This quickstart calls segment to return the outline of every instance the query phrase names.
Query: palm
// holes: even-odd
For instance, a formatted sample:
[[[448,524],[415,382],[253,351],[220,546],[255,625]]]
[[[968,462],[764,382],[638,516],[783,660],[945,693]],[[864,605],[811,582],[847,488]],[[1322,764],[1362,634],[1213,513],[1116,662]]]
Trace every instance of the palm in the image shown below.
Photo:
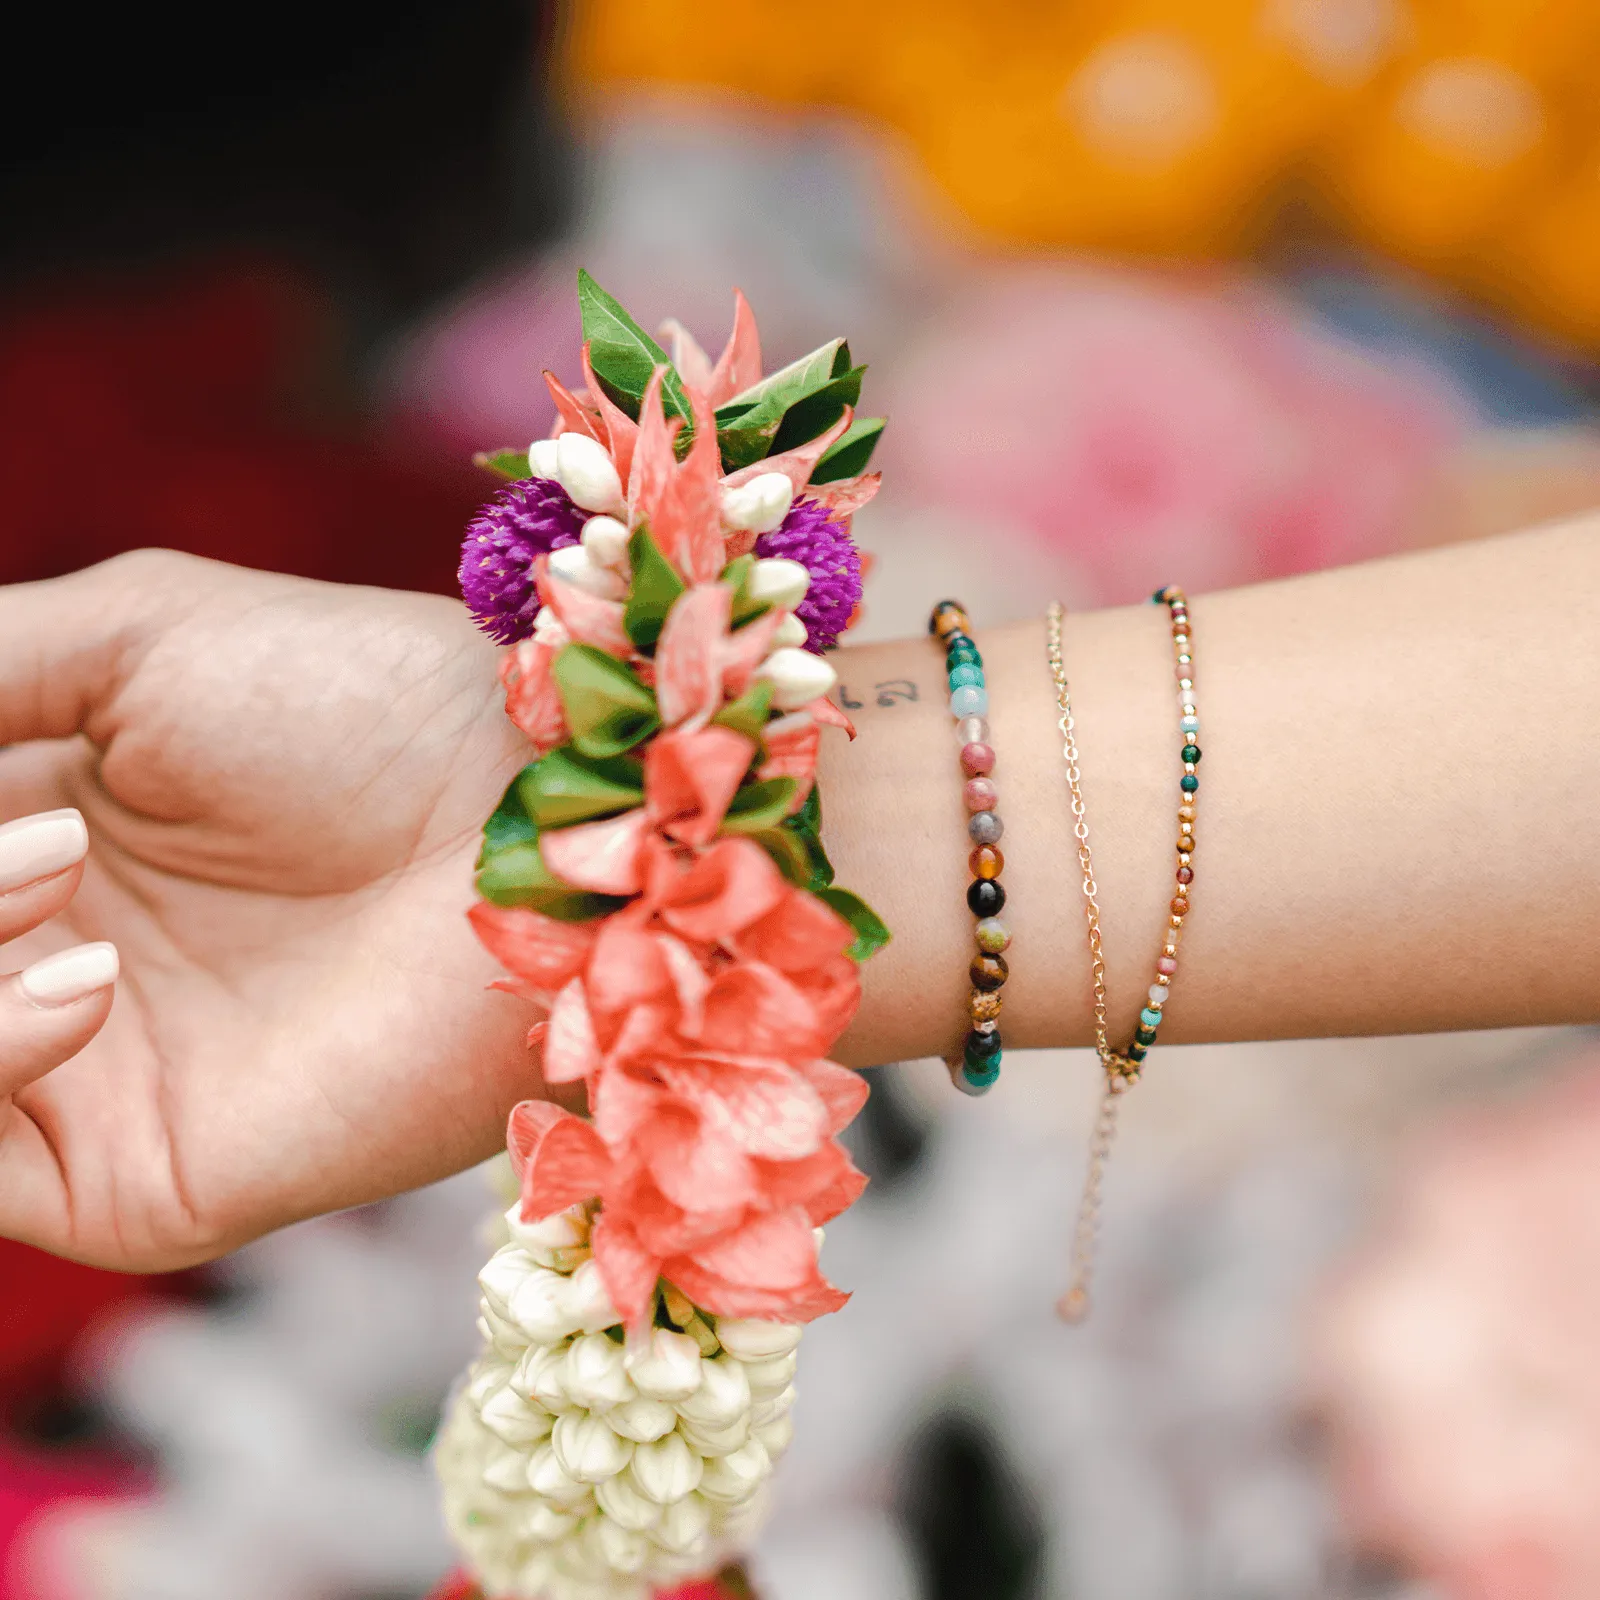
[[[282,1222],[428,1181],[490,1152],[510,1103],[535,1087],[522,1004],[483,992],[495,973],[464,922],[476,830],[517,760],[517,738],[500,713],[489,651],[450,602],[312,584],[162,556],[83,575],[58,628],[98,595],[114,649],[81,651],[43,681],[38,726],[53,732],[81,723],[87,738],[15,745],[0,755],[0,816],[77,804],[91,827],[90,867],[68,912],[29,940],[113,939],[121,950],[124,976],[107,1026],[79,1055],[0,1105],[0,1231],[103,1265],[152,1269],[202,1259]],[[50,610],[62,592],[42,585],[13,595]],[[49,703],[66,691],[86,701],[82,715]],[[8,704],[7,730],[15,739],[22,714]],[[15,662],[0,661],[10,693]]]

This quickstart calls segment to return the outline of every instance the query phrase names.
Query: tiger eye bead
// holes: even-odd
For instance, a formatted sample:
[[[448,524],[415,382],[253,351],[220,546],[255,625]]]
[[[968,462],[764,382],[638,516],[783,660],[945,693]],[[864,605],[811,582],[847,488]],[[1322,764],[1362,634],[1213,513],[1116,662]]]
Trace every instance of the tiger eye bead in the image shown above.
[[[1009,966],[1000,954],[981,953],[973,958],[969,968],[969,978],[973,988],[986,993],[1000,989],[1009,977]]]
[[[943,601],[934,607],[930,620],[930,630],[941,642],[957,632],[970,634],[970,622],[964,609],[955,601]]]
[[[1004,855],[997,846],[986,844],[977,847],[970,852],[968,866],[972,877],[980,879],[997,879],[1004,869]]]
[[[997,1020],[1002,1010],[1003,996],[998,990],[991,992],[975,992],[970,995],[968,1003],[969,1017],[973,1024],[978,1024]]]

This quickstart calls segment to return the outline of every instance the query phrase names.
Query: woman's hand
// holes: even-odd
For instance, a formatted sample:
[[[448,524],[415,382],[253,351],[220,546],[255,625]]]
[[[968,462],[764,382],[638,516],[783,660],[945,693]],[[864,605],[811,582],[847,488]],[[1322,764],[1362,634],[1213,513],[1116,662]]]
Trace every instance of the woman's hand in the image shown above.
[[[478,828],[523,756],[495,683],[493,652],[450,601],[264,575],[148,551],[64,579],[0,591],[0,745],[0,822],[74,806],[88,823],[89,858],[7,891],[0,831],[0,933],[21,976],[0,980],[0,1234],[106,1267],[153,1271],[205,1260],[277,1225],[429,1181],[493,1152],[509,1105],[539,1087],[525,1043],[527,1007],[484,988],[497,974],[465,922]],[[122,957],[121,983],[50,1008],[28,1000],[29,962],[89,941],[110,941]],[[77,981],[97,976],[86,956]]]

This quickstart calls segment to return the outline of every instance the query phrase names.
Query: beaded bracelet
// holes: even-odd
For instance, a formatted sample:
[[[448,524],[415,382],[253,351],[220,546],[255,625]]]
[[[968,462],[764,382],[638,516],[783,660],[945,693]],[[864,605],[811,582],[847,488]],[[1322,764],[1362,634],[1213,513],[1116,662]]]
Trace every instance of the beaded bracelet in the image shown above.
[[[1081,871],[1092,970],[1096,1047],[1106,1078],[1092,1137],[1084,1187],[1073,1235],[1071,1281],[1057,1308],[1064,1321],[1081,1322],[1088,1312],[1104,1172],[1114,1137],[1120,1096],[1137,1082],[1150,1047],[1154,1044],[1177,970],[1180,939],[1189,907],[1200,753],[1188,608],[1182,589],[1170,585],[1152,595],[1152,602],[1169,606],[1179,696],[1182,774],[1179,783],[1176,891],[1172,899],[1154,983],[1150,986],[1132,1042],[1119,1052],[1109,1042],[1105,972],[1097,894],[1081,787],[1070,691],[1062,655],[1063,606],[1054,601],[1048,609],[1048,655],[1057,695],[1060,731]]]
[[[970,965],[969,1028],[959,1062],[950,1062],[952,1080],[963,1092],[976,1097],[991,1089],[1000,1075],[1002,1048],[998,1019],[1009,970],[1003,954],[1010,942],[1009,930],[998,914],[1005,906],[1006,892],[999,878],[1005,862],[998,845],[1004,825],[997,811],[997,791],[991,776],[995,762],[987,717],[988,701],[981,656],[971,636],[968,615],[959,602],[946,599],[932,608],[929,630],[946,649],[951,713],[956,720],[969,833],[973,846],[968,860],[972,878],[966,897],[969,908],[978,920],[973,931],[978,949]]]

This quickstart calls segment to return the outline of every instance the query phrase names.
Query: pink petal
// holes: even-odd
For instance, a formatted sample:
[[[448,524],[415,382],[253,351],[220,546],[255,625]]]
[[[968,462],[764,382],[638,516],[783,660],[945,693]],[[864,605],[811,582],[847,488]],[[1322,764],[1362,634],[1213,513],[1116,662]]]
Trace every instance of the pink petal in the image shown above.
[[[562,1083],[582,1080],[590,1076],[600,1066],[600,1052],[582,980],[574,977],[558,994],[552,1006],[544,1037],[543,1072],[547,1083]]]
[[[660,713],[667,726],[701,727],[720,707],[723,700],[722,651],[731,609],[731,592],[725,585],[713,583],[692,587],[677,599],[666,617],[655,655],[656,692]]]
[[[816,1244],[805,1212],[797,1207],[753,1217],[731,1235],[689,1253],[696,1265],[732,1284],[767,1290],[793,1290],[810,1284],[817,1272]]]
[[[632,1007],[666,997],[672,990],[670,977],[656,937],[644,928],[612,917],[602,921],[586,974],[590,1003],[598,1013],[612,1018]]]
[[[597,1131],[585,1120],[552,1106],[553,1119],[525,1109],[538,1103],[525,1102],[514,1109],[508,1139],[521,1184],[523,1220],[534,1221],[600,1194],[611,1173],[611,1158]]]
[[[763,781],[778,777],[791,777],[798,787],[790,812],[797,811],[803,804],[813,784],[821,737],[819,727],[809,714],[802,712],[775,721],[764,728],[762,738],[768,757],[757,770],[757,778]]]
[[[695,1038],[703,1025],[704,1003],[711,981],[700,962],[686,946],[669,934],[656,934],[658,944],[670,974],[680,1007],[678,1031],[685,1038]]]
[[[672,929],[694,942],[713,943],[738,936],[739,931],[769,913],[785,896],[790,888],[767,853],[748,839],[730,838],[719,841],[678,878],[661,902],[661,919]]]
[[[726,636],[721,651],[723,689],[726,694],[736,697],[744,693],[750,686],[755,670],[771,651],[774,636],[783,619],[783,613],[771,610]]]
[[[674,513],[681,521],[672,542],[679,554],[680,570],[691,583],[716,581],[727,560],[721,524],[721,463],[714,410],[703,391],[691,387],[687,391],[695,424],[695,435],[688,453],[675,474],[673,489]]]
[[[672,1257],[662,1263],[662,1276],[674,1284],[696,1304],[719,1316],[805,1323],[843,1308],[850,1298],[815,1271],[811,1280],[793,1289],[770,1290],[754,1288],[701,1267],[691,1256]]]
[[[542,374],[555,403],[562,425],[561,431],[574,431],[584,434],[598,442],[604,443],[594,414],[582,405],[548,368]]]
[[[853,418],[853,409],[847,406],[835,424],[817,437],[794,449],[762,459],[728,475],[722,480],[725,487],[736,487],[766,473],[781,472],[789,477],[797,495],[808,486],[811,472],[820,458],[832,444],[846,432]]]
[[[836,1135],[853,1120],[867,1100],[869,1093],[867,1082],[860,1074],[831,1061],[820,1058],[796,1064],[796,1068],[818,1094],[827,1109],[829,1135]]]
[[[479,901],[467,914],[480,943],[506,968],[543,993],[552,994],[583,968],[595,939],[594,925],[563,922],[527,908],[502,907]]]
[[[643,1077],[607,1066],[589,1092],[593,1122],[609,1147],[621,1150],[633,1143],[641,1130],[650,1123],[668,1096],[660,1085]]]
[[[730,802],[751,762],[755,750],[749,738],[729,728],[709,724],[697,730],[671,729],[661,734],[650,744],[645,757],[645,806],[653,824],[684,843],[698,847],[708,844],[718,831]]]
[[[696,1109],[712,1134],[725,1136],[749,1154],[780,1160],[794,1159],[813,1153],[826,1138],[827,1113],[818,1095],[805,1080],[782,1065],[761,1063],[753,1058],[737,1064],[708,1061],[660,1064],[659,1075],[668,1091]]]
[[[599,1275],[613,1306],[628,1324],[636,1324],[651,1311],[661,1261],[645,1248],[634,1231],[623,1220],[603,1210],[595,1222],[591,1235],[591,1246]]]
[[[729,339],[706,386],[708,396],[713,406],[717,406],[758,382],[762,375],[762,361],[756,319],[741,290],[735,289],[735,317]]]
[[[623,1023],[611,1043],[606,1059],[607,1067],[620,1068],[649,1063],[657,1057],[663,1048],[671,1045],[677,1016],[675,1006],[668,1002],[633,1006],[626,1014]]]
[[[548,1101],[530,1100],[517,1103],[509,1114],[507,1134],[507,1149],[514,1171],[520,1180],[542,1140],[556,1122],[571,1114]]]
[[[541,754],[564,742],[568,736],[564,707],[550,672],[550,664],[556,651],[550,644],[533,639],[520,642],[503,656],[499,669],[500,681],[506,689],[506,714]]]
[[[766,963],[782,971],[791,973],[821,967],[844,953],[855,937],[848,923],[815,896],[795,888],[739,937],[740,954]]]
[[[667,318],[658,328],[658,338],[667,342],[672,365],[686,385],[707,390],[712,381],[713,368],[709,357],[688,329],[677,318]]]
[[[820,725],[839,727],[845,730],[853,742],[856,736],[856,731],[852,722],[845,714],[824,696],[805,707]]]
[[[634,450],[638,434],[638,424],[612,402],[594,375],[590,361],[589,344],[586,340],[582,352],[582,364],[588,391],[597,407],[605,437],[601,441],[606,444],[621,480],[625,485],[629,481]]]
[[[831,1140],[811,1156],[788,1162],[756,1160],[756,1181],[769,1208],[779,1210],[796,1205],[803,1207],[812,1226],[819,1226],[848,1209],[866,1188],[867,1178],[854,1166],[847,1151],[836,1141]]]
[[[772,967],[748,960],[726,968],[713,980],[706,1004],[702,1043],[709,1049],[790,1060],[817,1055],[823,1047],[814,1008],[806,996]]]
[[[567,581],[549,569],[548,557],[541,556],[534,567],[541,599],[550,607],[575,640],[593,645],[625,661],[633,654],[633,645],[623,626],[624,606],[622,602],[604,599]]]
[[[650,823],[642,806],[616,817],[544,832],[539,839],[539,851],[549,869],[564,882],[578,888],[611,895],[633,895],[643,887],[641,847]]]
[[[747,1206],[758,1196],[753,1162],[735,1142],[684,1107],[663,1109],[640,1132],[638,1144],[660,1193],[687,1213]]]
[[[661,403],[661,385],[666,369],[658,366],[653,372],[641,401],[638,426],[628,487],[628,496],[631,524],[647,523],[665,554],[666,548],[655,528],[655,521],[661,500],[669,490],[676,467],[673,442],[682,425],[680,419],[666,420]]]
[[[835,519],[848,518],[871,501],[881,487],[882,473],[877,472],[819,485],[808,485],[807,497],[830,510]]]

